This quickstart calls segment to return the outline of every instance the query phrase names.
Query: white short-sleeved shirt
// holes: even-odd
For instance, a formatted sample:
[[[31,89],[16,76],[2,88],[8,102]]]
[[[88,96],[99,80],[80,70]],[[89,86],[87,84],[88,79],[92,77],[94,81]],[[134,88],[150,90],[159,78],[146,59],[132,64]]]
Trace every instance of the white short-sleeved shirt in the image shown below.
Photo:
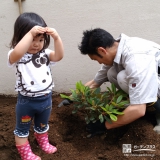
[[[143,39],[136,37],[129,37],[124,34],[121,34],[119,38],[120,38],[118,49],[116,56],[114,60],[114,64],[120,68],[119,73],[121,70],[125,70],[129,87],[129,91],[130,103],[133,104],[140,104],[153,102],[157,100],[157,95],[160,96],[160,78],[158,75],[158,66],[160,66],[160,46],[157,44],[153,42]],[[95,81],[101,83],[107,80],[107,75],[106,73],[110,67],[110,66],[103,65],[101,69],[98,72],[95,77]]]
[[[27,53],[17,62],[13,64],[10,64],[9,60],[9,56],[13,49],[8,52],[8,66],[13,68],[15,69],[16,77],[16,81],[15,90],[21,94],[25,96],[34,97],[40,96],[51,92],[54,85],[51,72],[50,65],[54,65],[56,63],[49,60],[49,54],[50,56],[51,51],[50,49],[46,49],[36,54],[31,54]]]

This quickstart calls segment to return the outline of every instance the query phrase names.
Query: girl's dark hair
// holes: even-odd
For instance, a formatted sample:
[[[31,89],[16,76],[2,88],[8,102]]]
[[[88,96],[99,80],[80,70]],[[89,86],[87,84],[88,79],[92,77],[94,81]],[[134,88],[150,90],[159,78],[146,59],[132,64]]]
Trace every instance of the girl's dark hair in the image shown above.
[[[21,14],[16,20],[14,26],[14,32],[13,37],[10,44],[10,48],[14,48],[24,36],[26,33],[30,31],[33,27],[37,25],[43,27],[47,27],[46,23],[45,22],[42,17],[35,13],[30,12],[26,13],[28,12]],[[45,49],[49,46],[50,42],[50,36],[46,34],[44,34],[44,45],[43,49]]]
[[[82,52],[81,53],[85,55],[87,54],[94,55],[94,54],[99,56],[102,57],[98,54],[97,49],[98,47],[102,47],[104,48],[108,47],[112,47],[113,43],[114,45],[115,40],[111,34],[105,30],[100,28],[94,28],[96,29],[87,30],[83,32],[83,35],[82,40],[79,46],[78,45],[78,49]]]

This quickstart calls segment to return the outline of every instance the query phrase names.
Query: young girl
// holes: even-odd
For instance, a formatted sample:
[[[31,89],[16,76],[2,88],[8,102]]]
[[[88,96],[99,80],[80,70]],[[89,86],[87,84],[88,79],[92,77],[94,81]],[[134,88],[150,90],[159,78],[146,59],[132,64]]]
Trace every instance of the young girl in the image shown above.
[[[11,43],[11,49],[8,54],[8,65],[15,68],[16,76],[16,82],[15,89],[18,93],[18,98],[16,108],[16,126],[14,131],[15,137],[16,146],[20,155],[22,160],[40,160],[41,158],[33,153],[31,149],[28,141],[29,131],[32,120],[34,120],[34,135],[39,145],[42,150],[49,154],[56,152],[57,148],[49,143],[47,131],[49,130],[48,122],[50,115],[52,107],[52,87],[54,87],[50,66],[59,61],[63,58],[63,45],[60,37],[56,30],[48,27],[42,17],[34,13],[22,13],[17,19],[14,25],[14,34]],[[53,38],[55,51],[53,51],[47,48],[50,43],[50,36]]]

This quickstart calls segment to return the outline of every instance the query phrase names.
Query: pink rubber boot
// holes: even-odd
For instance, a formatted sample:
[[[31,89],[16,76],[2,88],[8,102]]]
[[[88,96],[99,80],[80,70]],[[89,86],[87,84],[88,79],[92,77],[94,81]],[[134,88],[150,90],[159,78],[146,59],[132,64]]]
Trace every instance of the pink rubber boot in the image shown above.
[[[41,160],[41,158],[33,153],[30,146],[29,142],[28,141],[23,145],[16,145],[18,151],[20,155],[22,160]]]
[[[42,134],[38,134],[35,132],[34,134],[38,143],[42,150],[49,154],[55,153],[57,150],[57,148],[49,143],[48,137],[48,133],[47,132]]]

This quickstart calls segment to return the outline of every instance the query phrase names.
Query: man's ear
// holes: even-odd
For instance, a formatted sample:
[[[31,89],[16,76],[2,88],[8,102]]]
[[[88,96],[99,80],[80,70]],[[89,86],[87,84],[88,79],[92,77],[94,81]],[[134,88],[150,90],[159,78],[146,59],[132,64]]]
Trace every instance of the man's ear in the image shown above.
[[[106,54],[106,49],[102,47],[98,47],[98,48],[97,50],[99,54],[103,56],[104,55]]]

